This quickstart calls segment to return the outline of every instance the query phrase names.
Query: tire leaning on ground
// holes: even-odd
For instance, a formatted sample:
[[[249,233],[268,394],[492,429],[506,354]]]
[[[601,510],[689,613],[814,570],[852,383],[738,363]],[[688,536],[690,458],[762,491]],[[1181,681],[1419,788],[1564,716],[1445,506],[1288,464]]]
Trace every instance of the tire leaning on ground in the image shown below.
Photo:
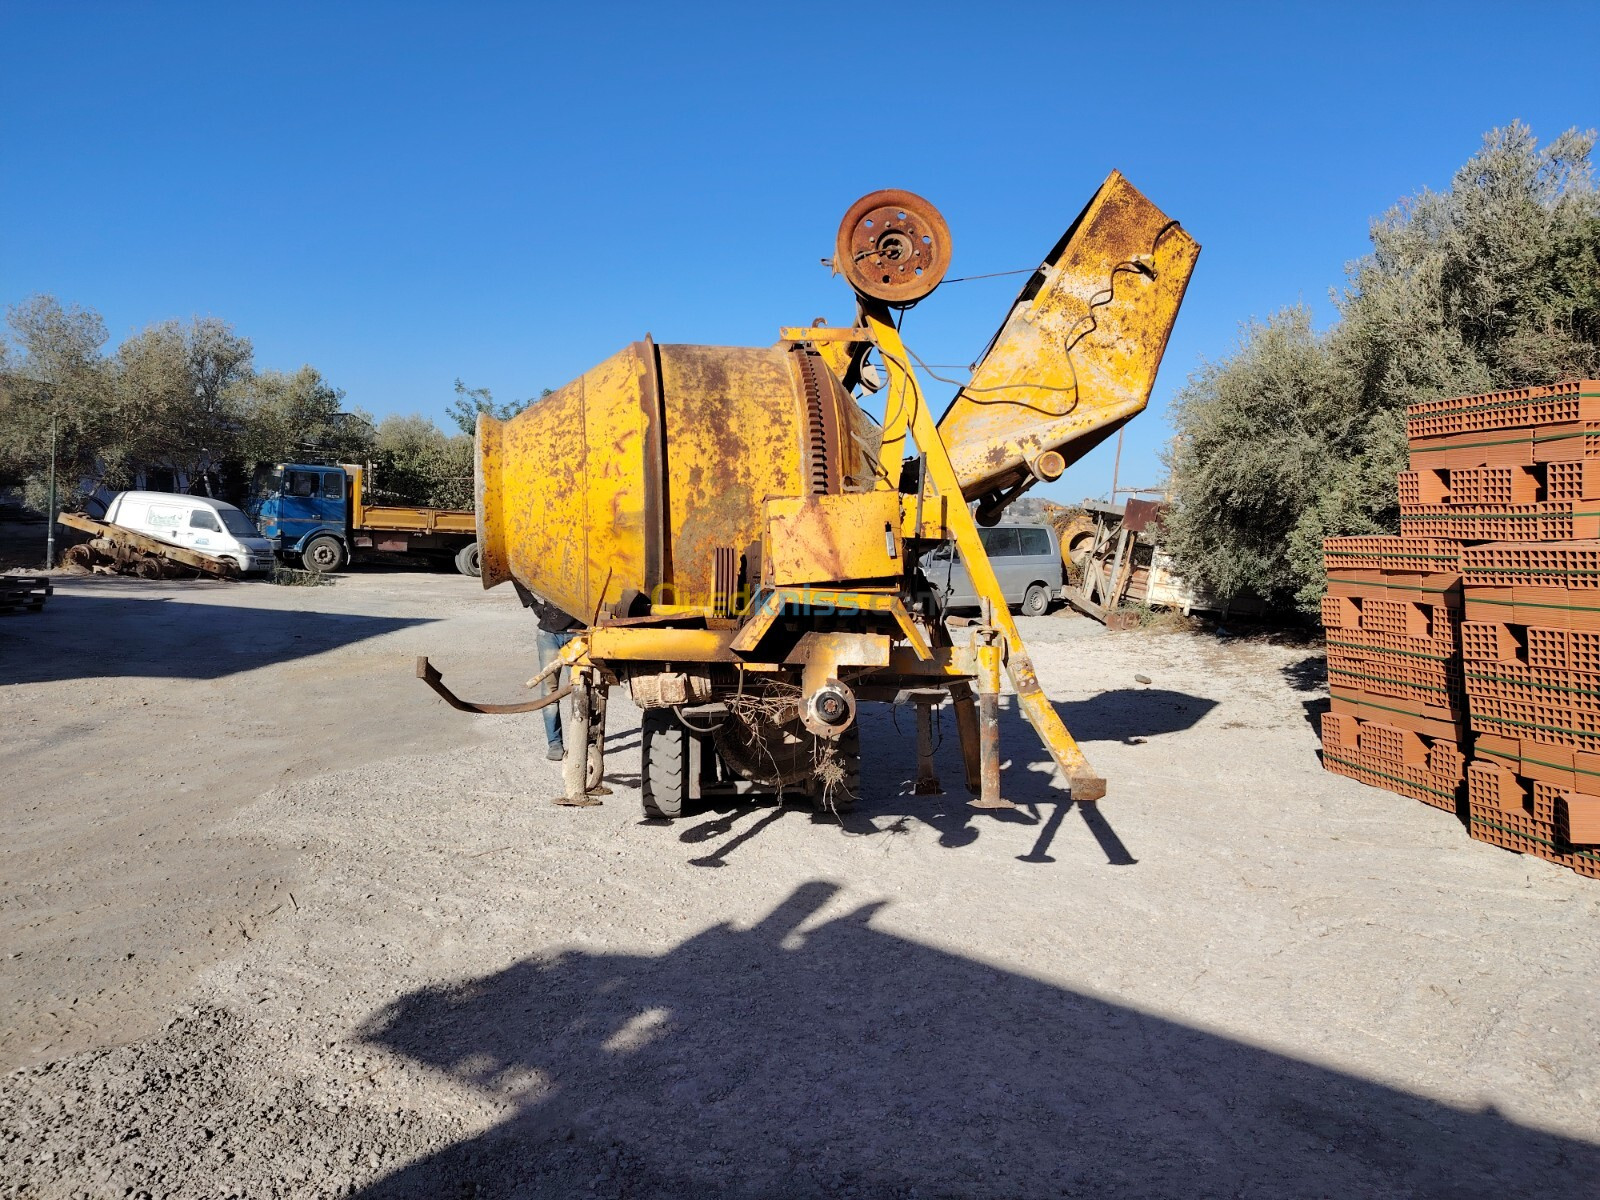
[[[1049,593],[1043,584],[1033,584],[1028,587],[1020,607],[1023,615],[1034,617],[1045,615],[1049,607]]]
[[[337,571],[345,565],[347,558],[344,546],[334,537],[327,535],[319,535],[307,543],[302,553],[302,562],[307,569],[321,573]]]
[[[481,577],[481,558],[478,543],[474,541],[461,549],[455,557],[455,566],[459,573],[471,577]]]
[[[670,708],[650,708],[642,714],[642,801],[646,816],[652,818],[674,818],[683,816],[689,793],[689,772],[690,758],[689,735]]]

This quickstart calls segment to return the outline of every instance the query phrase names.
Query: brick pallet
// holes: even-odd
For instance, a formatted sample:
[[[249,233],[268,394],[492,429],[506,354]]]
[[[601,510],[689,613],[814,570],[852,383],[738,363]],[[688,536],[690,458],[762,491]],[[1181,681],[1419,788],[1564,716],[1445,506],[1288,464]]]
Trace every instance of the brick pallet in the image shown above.
[[[1324,545],[1329,584],[1323,605],[1332,711],[1323,718],[1324,763],[1328,770],[1456,812],[1465,779],[1466,701],[1460,653],[1462,599],[1459,573],[1460,547],[1453,543],[1382,537],[1332,538]]]
[[[1458,813],[1473,838],[1551,861],[1600,879],[1600,381],[1590,380],[1433,402],[1408,409],[1409,469],[1397,477],[1402,536],[1332,538],[1323,545],[1329,587],[1323,604],[1332,710],[1323,720],[1326,769]]]

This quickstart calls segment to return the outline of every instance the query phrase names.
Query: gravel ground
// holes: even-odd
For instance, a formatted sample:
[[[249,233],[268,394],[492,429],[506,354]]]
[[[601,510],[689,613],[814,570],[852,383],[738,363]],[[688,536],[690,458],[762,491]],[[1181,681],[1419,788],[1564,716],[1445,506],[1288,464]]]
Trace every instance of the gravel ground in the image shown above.
[[[1600,1168],[1600,1011],[1595,1004],[1600,884],[1469,840],[1449,815],[1320,771],[1310,716],[1325,698],[1314,650],[1209,636],[1116,634],[1064,615],[1023,622],[1043,683],[1111,786],[1099,809],[1062,805],[1044,752],[1008,710],[1006,794],[1024,807],[997,817],[967,808],[952,731],[939,750],[948,796],[912,798],[911,715],[866,707],[863,805],[843,822],[769,804],[706,811],[672,824],[643,821],[637,800],[638,713],[612,699],[607,804],[563,810],[536,716],[473,718],[446,708],[410,676],[413,655],[427,652],[463,694],[503,699],[531,672],[533,626],[509,592],[451,576],[367,572],[319,589],[64,578],[46,613],[0,623],[0,727],[7,729],[1,881],[0,1196],[1347,1196],[1592,1196]]]

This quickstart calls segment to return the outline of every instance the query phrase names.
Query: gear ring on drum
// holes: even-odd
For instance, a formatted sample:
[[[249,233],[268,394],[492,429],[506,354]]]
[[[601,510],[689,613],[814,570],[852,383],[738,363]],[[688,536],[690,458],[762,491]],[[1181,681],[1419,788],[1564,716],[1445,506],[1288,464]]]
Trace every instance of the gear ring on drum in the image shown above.
[[[848,209],[837,233],[834,266],[859,294],[899,307],[913,303],[929,295],[944,277],[950,263],[951,241],[948,227],[941,214],[930,202],[908,191],[887,188],[862,197]]]

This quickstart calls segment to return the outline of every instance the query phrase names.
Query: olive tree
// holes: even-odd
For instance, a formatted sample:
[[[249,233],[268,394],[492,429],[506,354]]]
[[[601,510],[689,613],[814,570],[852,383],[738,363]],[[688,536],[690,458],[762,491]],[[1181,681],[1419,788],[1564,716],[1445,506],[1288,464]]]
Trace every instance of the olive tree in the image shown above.
[[[1317,333],[1303,307],[1285,310],[1263,323],[1247,323],[1236,352],[1195,372],[1178,394],[1174,415],[1177,436],[1168,463],[1178,506],[1165,522],[1164,539],[1187,575],[1222,592],[1252,589],[1269,599],[1313,612],[1323,591],[1319,546],[1326,535],[1398,531],[1395,475],[1406,463],[1404,407],[1439,397],[1600,375],[1600,202],[1589,161],[1596,135],[1569,130],[1542,148],[1524,124],[1492,130],[1443,192],[1421,191],[1371,223],[1372,252],[1350,266],[1333,327]]]

